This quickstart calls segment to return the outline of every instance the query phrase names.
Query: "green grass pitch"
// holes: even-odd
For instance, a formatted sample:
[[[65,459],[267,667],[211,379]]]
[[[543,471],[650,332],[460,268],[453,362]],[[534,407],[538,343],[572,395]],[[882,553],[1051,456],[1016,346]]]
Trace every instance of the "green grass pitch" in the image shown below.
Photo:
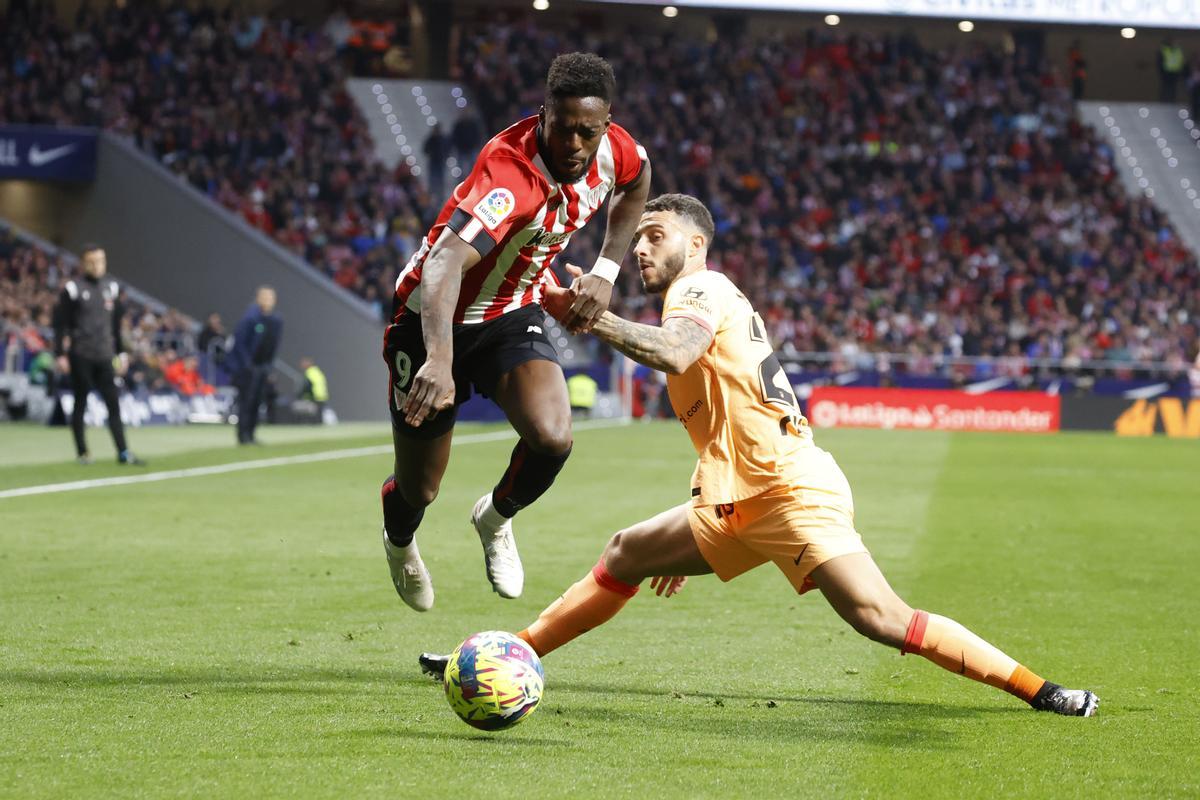
[[[686,498],[693,455],[676,423],[579,431],[573,458],[548,496],[519,516],[516,529],[527,575],[524,597],[508,602],[491,593],[468,516],[473,502],[499,477],[512,441],[473,442],[456,448],[446,482],[419,535],[439,595],[432,613],[413,614],[394,596],[379,541],[378,485],[389,470],[385,455],[0,500],[0,797],[476,797],[1113,797],[1198,795],[1200,552],[1200,453],[1195,442],[1074,434],[1045,437],[860,431],[820,431],[817,441],[836,455],[855,489],[858,527],[893,585],[910,604],[952,616],[1048,678],[1101,695],[1101,715],[1090,720],[1038,714],[1005,695],[857,637],[815,593],[799,598],[769,565],[729,584],[701,577],[668,601],[644,591],[613,622],[545,658],[546,695],[538,712],[512,731],[484,735],[458,721],[414,663],[421,649],[447,650],[478,629],[518,630],[594,563],[609,533]],[[385,427],[359,426],[327,430],[264,429],[265,448],[234,450],[228,429],[133,430],[130,439],[153,471],[387,443]],[[72,464],[67,431],[0,426],[0,489],[132,473],[108,463],[104,430],[89,432],[99,461],[87,469]]]

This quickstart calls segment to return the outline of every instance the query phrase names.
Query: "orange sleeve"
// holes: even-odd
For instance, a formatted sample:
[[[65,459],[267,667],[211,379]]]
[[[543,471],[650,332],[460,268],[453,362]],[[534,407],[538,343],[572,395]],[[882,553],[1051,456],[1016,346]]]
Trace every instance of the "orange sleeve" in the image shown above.
[[[671,287],[665,300],[662,321],[674,318],[684,318],[694,321],[715,335],[719,329],[724,310],[723,298],[714,290],[709,281],[702,280],[702,274],[695,277],[689,276]]]

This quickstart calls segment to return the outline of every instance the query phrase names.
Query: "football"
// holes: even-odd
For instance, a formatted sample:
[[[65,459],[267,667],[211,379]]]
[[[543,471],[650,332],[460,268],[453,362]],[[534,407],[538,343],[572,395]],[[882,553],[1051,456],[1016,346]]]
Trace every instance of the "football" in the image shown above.
[[[513,726],[534,712],[543,694],[544,674],[539,657],[524,641],[509,633],[498,631],[487,631],[472,635],[459,645],[451,655],[443,678],[446,697],[450,706],[460,719],[478,729],[493,731]]]

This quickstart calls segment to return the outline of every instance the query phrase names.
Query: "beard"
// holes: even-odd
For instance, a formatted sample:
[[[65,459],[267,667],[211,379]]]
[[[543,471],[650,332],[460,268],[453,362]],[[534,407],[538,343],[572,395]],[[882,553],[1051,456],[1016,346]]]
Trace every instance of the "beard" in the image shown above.
[[[643,276],[643,285],[646,292],[657,293],[664,291],[679,274],[685,265],[685,254],[681,247],[677,252],[669,256],[663,261],[662,265],[654,270],[655,276],[651,282]]]

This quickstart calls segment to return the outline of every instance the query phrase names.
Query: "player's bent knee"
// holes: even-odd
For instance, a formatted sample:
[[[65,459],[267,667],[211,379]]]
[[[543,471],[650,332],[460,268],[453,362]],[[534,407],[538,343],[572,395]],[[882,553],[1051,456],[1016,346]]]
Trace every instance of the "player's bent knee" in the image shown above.
[[[911,616],[911,608],[906,616],[902,608],[879,604],[869,604],[856,607],[846,619],[858,633],[872,640],[889,646],[900,647],[903,643],[908,623]]]
[[[527,445],[536,452],[548,455],[561,455],[569,452],[573,445],[573,440],[570,419],[557,423],[539,423],[534,430],[524,437]]]
[[[619,531],[612,536],[606,546],[602,557],[605,565],[609,572],[620,580],[630,583],[638,583],[644,578],[639,572],[639,566],[640,560],[637,556],[635,547],[631,547],[627,531]]]
[[[406,503],[415,508],[424,508],[433,503],[439,492],[440,486],[436,483],[429,481],[422,481],[413,486],[402,485],[398,487]]]

